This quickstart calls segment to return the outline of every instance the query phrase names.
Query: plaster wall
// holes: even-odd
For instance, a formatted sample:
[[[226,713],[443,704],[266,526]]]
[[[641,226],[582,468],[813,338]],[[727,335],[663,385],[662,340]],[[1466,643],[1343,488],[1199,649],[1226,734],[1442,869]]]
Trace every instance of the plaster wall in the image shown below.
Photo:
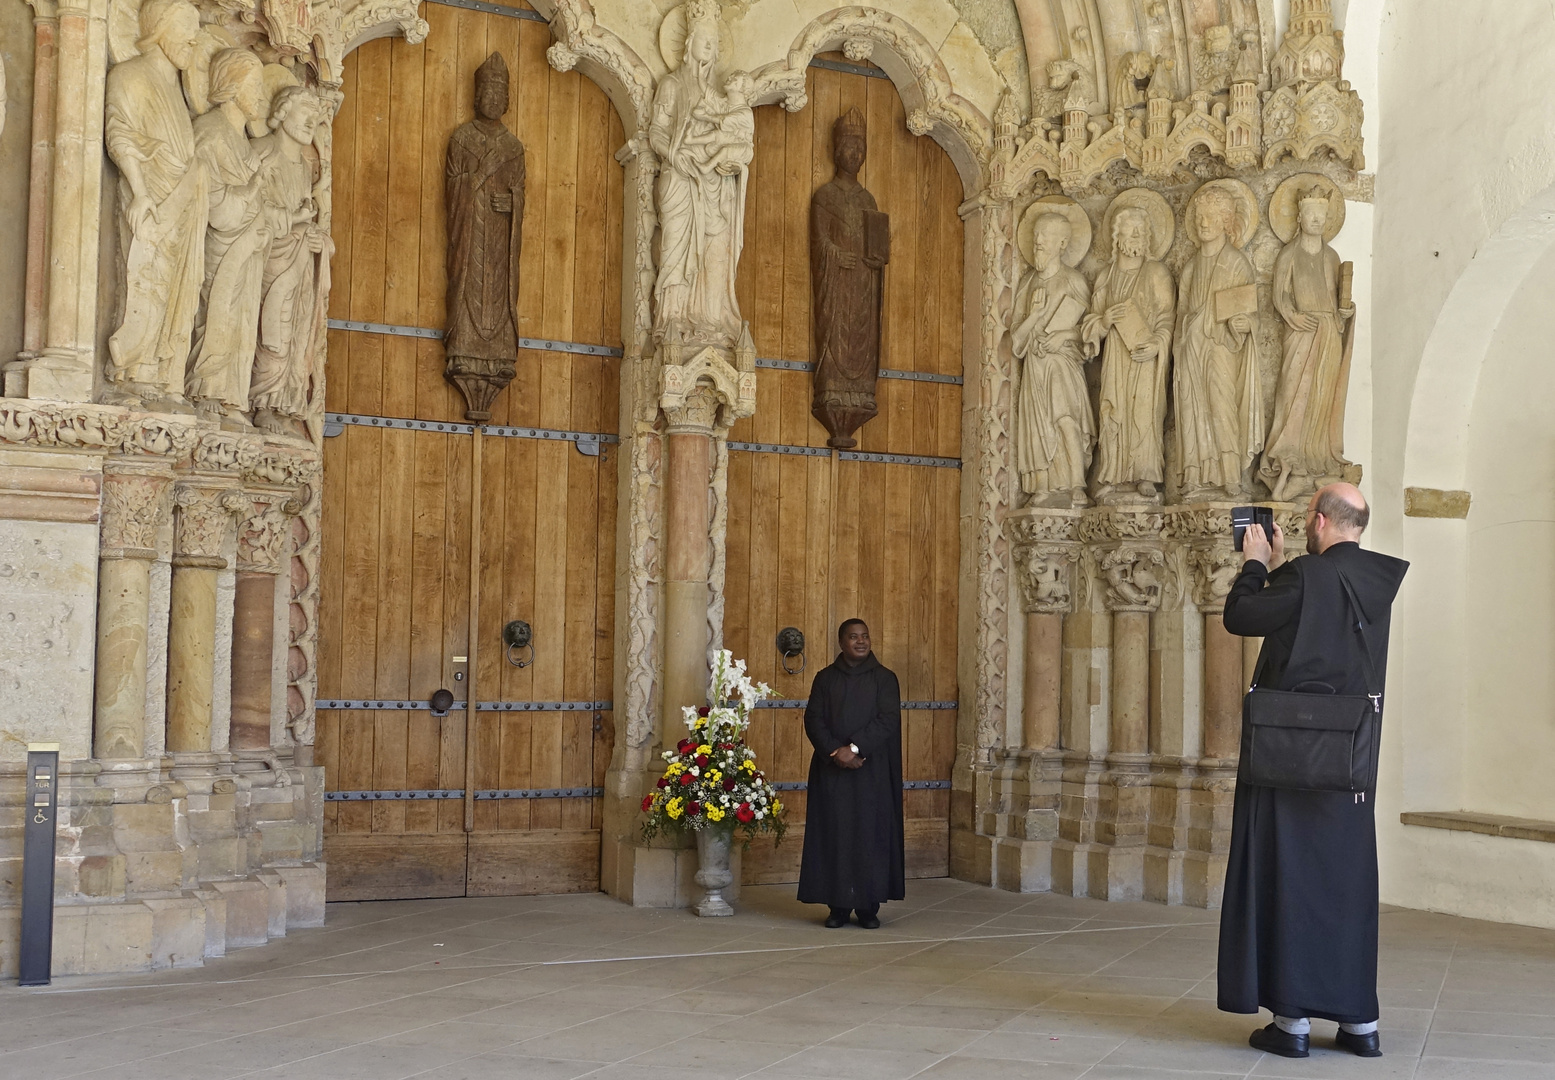
[[[0,117],[0,255],[0,360],[0,364],[13,359],[22,346],[22,333],[27,240],[28,189],[31,154],[31,120],[34,72],[33,67],[34,33],[32,8],[21,0],[0,0],[0,63],[3,67],[3,113]]]
[[[1467,526],[1467,699],[1463,789],[1467,810],[1555,820],[1555,789],[1549,784],[1549,763],[1555,760],[1555,667],[1548,661],[1555,646],[1555,372],[1549,364],[1549,343],[1555,336],[1555,312],[1547,301],[1555,291],[1555,252],[1550,251],[1523,282],[1494,335],[1480,379],[1469,428],[1469,485],[1474,500]]]
[[[1536,552],[1513,572],[1507,555],[1547,541],[1552,478],[1540,459],[1549,426],[1536,401],[1544,382],[1532,357],[1512,356],[1543,332],[1537,311],[1521,311],[1519,296],[1547,296],[1551,271],[1541,257],[1554,243],[1555,105],[1537,82],[1555,56],[1555,10],[1547,3],[1495,0],[1476,5],[1471,18],[1441,2],[1398,4],[1350,0],[1347,21],[1377,24],[1378,87],[1367,112],[1381,124],[1369,148],[1377,173],[1373,266],[1372,433],[1367,489],[1374,511],[1369,543],[1413,563],[1395,611],[1378,819],[1383,902],[1537,925],[1555,925],[1555,895],[1547,879],[1555,858],[1550,845],[1450,833],[1399,824],[1402,810],[1440,809],[1555,816],[1555,803],[1533,779],[1555,745],[1549,715],[1534,698],[1555,637],[1555,619],[1546,612],[1550,571]],[[1475,504],[1468,521],[1404,518],[1405,486],[1472,490]],[[1346,35],[1350,62],[1365,55],[1354,31]]]

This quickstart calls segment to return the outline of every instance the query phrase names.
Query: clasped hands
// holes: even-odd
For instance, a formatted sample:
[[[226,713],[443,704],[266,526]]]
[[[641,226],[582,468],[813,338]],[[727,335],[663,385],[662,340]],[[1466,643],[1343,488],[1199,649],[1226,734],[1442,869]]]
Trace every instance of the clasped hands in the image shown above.
[[[844,745],[831,753],[831,757],[839,766],[849,769],[858,769],[864,764],[866,758],[854,752],[851,745]]]
[[[1275,523],[1272,541],[1265,533],[1261,525],[1248,525],[1244,534],[1242,552],[1245,560],[1262,562],[1270,571],[1280,565],[1283,560],[1284,534],[1279,525]]]

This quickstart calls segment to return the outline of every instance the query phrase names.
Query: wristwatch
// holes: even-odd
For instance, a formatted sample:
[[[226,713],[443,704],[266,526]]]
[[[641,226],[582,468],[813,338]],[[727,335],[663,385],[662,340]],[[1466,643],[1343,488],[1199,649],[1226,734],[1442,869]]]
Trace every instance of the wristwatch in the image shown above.
[[[850,742],[849,747],[852,752],[856,755],[862,754],[859,747],[854,743]]]

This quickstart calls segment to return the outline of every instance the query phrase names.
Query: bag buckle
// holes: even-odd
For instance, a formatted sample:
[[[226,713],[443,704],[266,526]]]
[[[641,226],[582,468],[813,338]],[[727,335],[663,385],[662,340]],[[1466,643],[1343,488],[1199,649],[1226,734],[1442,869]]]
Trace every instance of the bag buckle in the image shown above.
[[[1380,702],[1381,700],[1381,694],[1367,694],[1373,705],[1374,712],[1380,714],[1381,710]]]

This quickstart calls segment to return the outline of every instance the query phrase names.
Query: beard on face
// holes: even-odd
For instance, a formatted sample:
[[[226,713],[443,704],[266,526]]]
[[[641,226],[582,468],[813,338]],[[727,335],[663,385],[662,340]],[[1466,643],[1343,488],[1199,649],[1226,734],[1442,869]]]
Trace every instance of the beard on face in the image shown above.
[[[1145,244],[1143,239],[1123,237],[1117,241],[1117,248],[1120,255],[1130,258],[1142,258],[1145,253]]]

